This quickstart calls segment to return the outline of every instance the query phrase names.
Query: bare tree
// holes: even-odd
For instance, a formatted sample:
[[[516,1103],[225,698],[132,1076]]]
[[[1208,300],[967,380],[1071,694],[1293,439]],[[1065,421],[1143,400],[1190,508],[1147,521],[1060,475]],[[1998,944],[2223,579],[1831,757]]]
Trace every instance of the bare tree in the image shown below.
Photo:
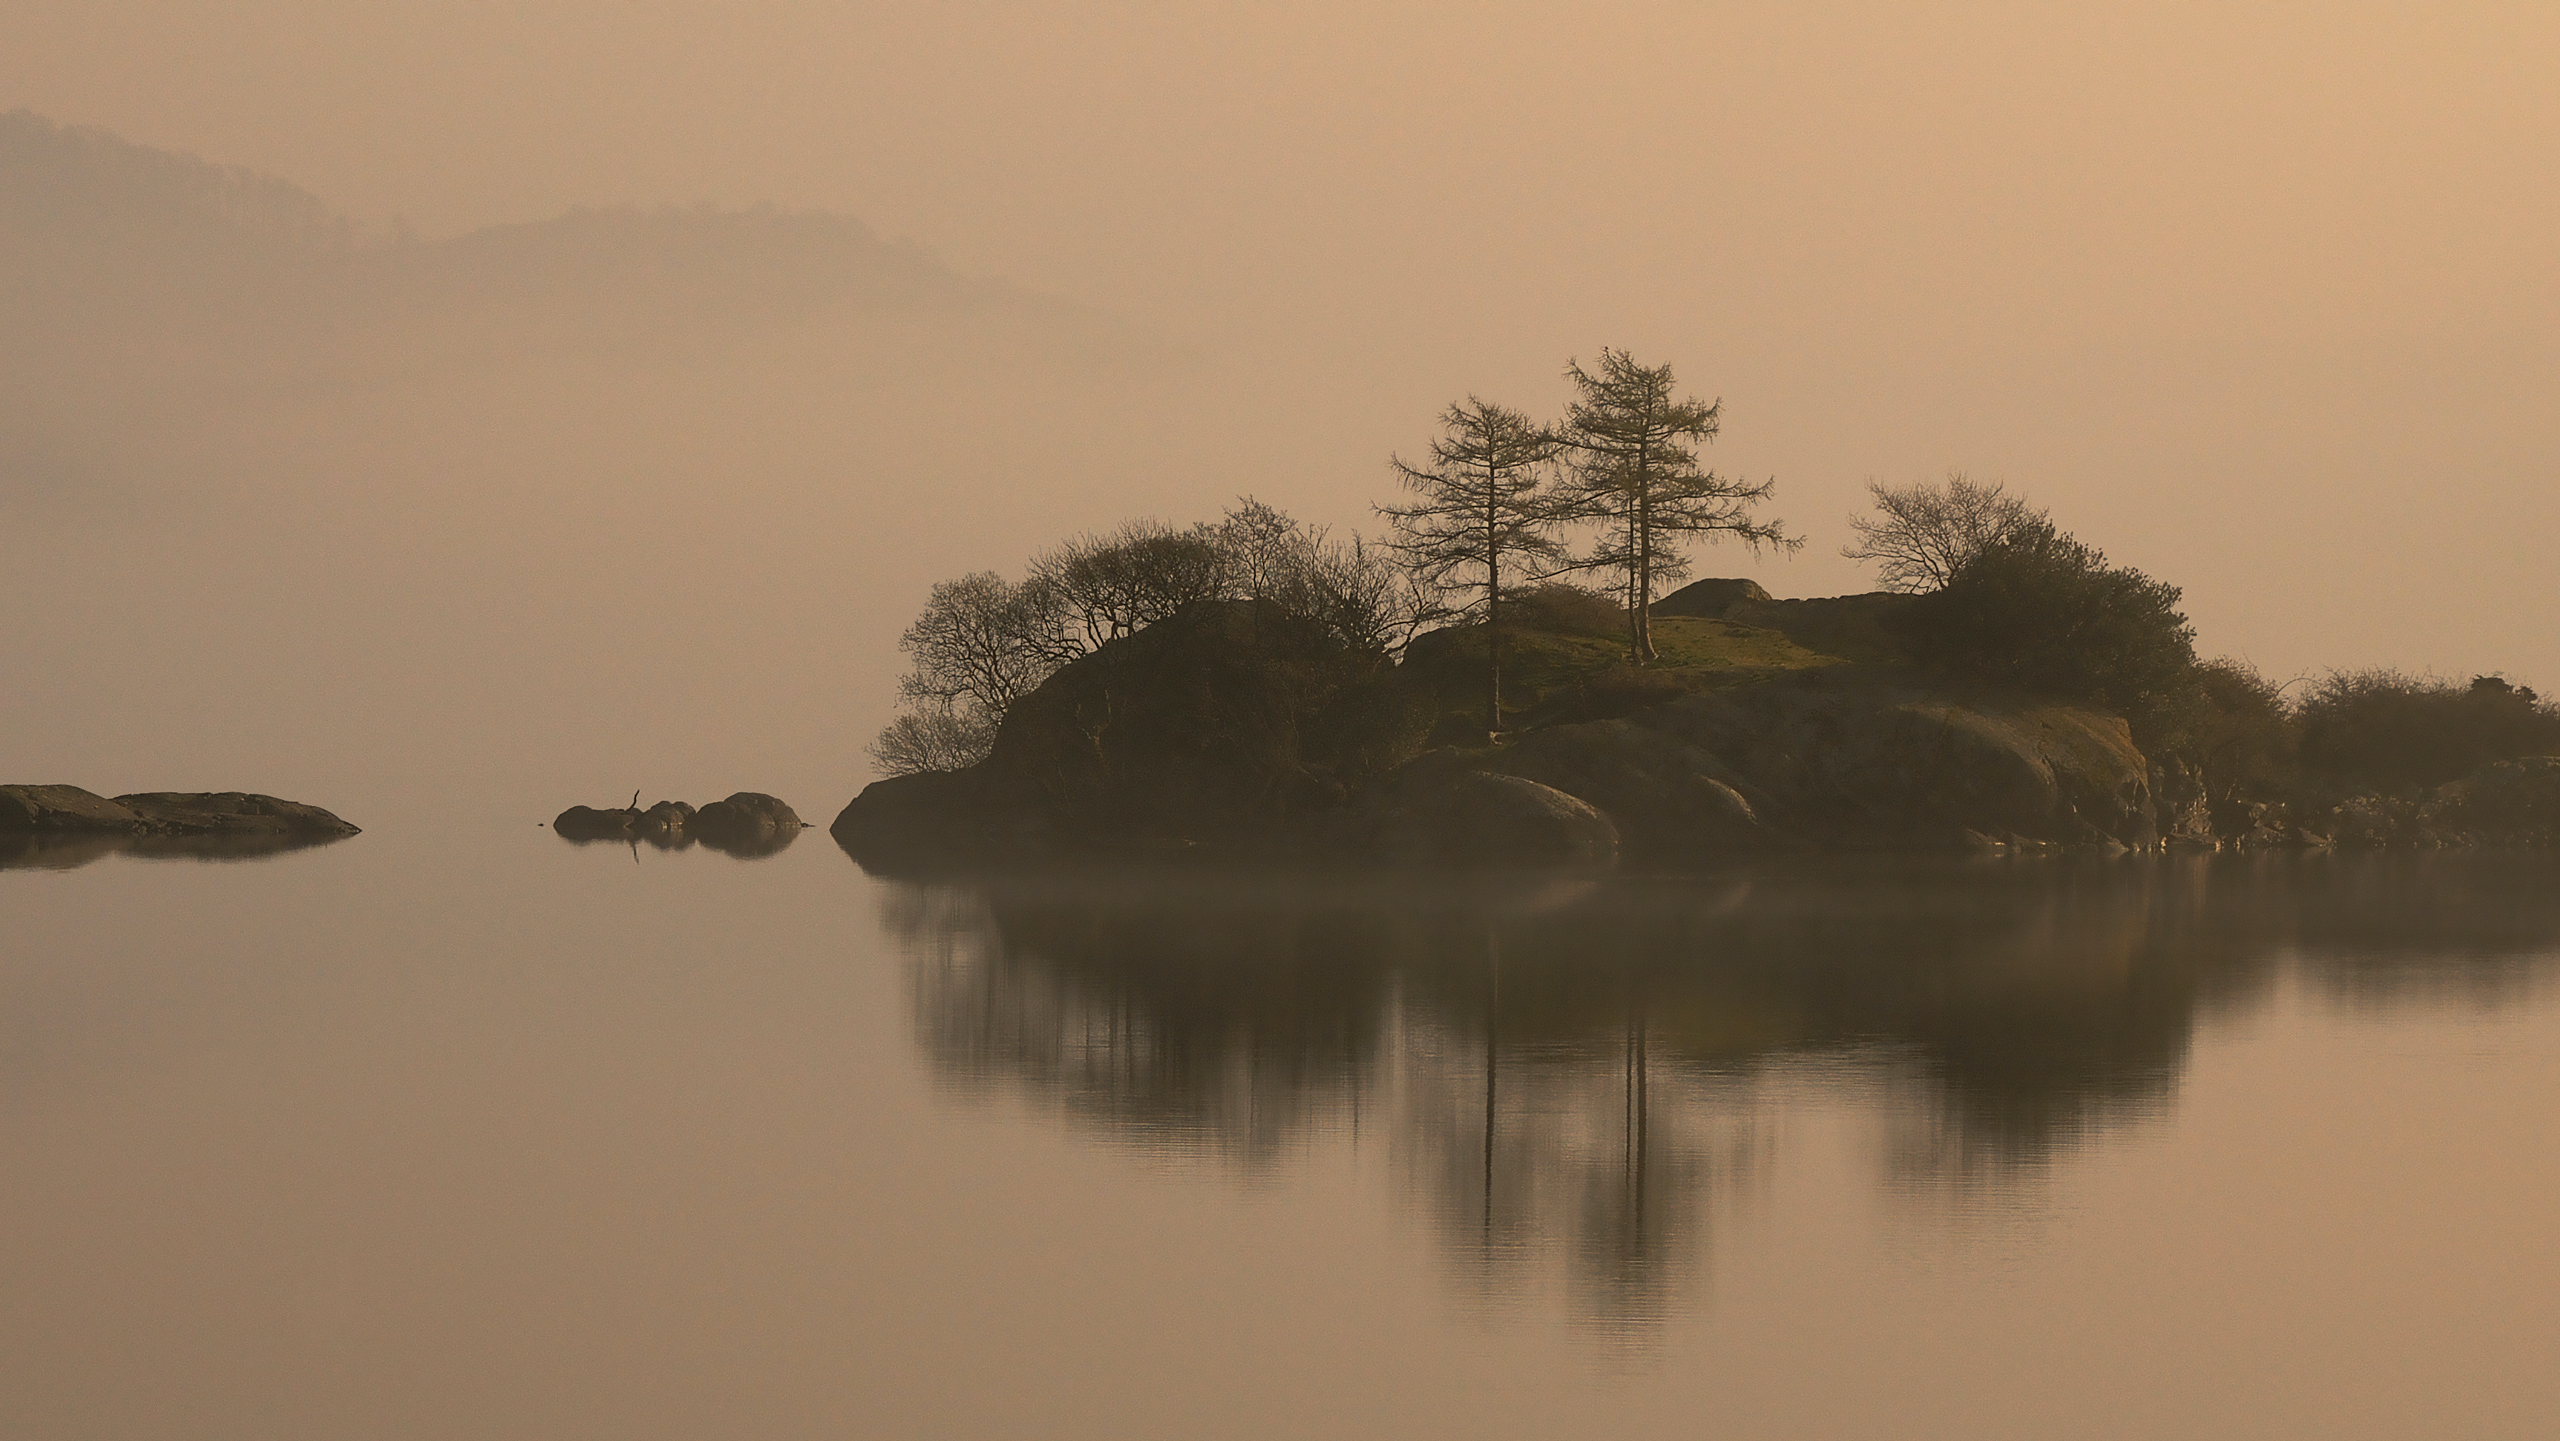
[[[1415,502],[1375,507],[1393,529],[1387,547],[1413,577],[1439,618],[1483,616],[1488,640],[1487,731],[1501,730],[1501,609],[1506,586],[1550,576],[1563,551],[1550,534],[1558,522],[1557,500],[1551,492],[1552,464],[1562,442],[1524,414],[1471,396],[1442,413],[1443,434],[1432,441],[1428,468],[1391,456],[1390,464]]]
[[[1107,534],[1081,536],[1034,560],[1027,585],[1038,590],[1059,621],[1059,629],[1045,649],[1059,663],[1168,618],[1194,602],[1231,594],[1230,563],[1215,526],[1176,528],[1154,520],[1134,520]]]
[[[995,720],[979,708],[928,704],[899,716],[866,747],[870,758],[881,774],[892,776],[963,770],[985,758],[993,744]]]
[[[871,755],[883,768],[958,769],[983,757],[1004,714],[1019,697],[1033,689],[1062,663],[1055,643],[1061,629],[1053,593],[1037,583],[1014,584],[989,571],[935,585],[924,610],[899,640],[913,667],[900,684],[901,695],[916,707],[875,738]]]
[[[1784,535],[1782,520],[1753,520],[1752,509],[1774,493],[1774,481],[1748,483],[1719,476],[1699,465],[1693,442],[1712,440],[1720,429],[1720,404],[1675,397],[1671,366],[1642,367],[1625,351],[1603,350],[1597,374],[1569,361],[1566,374],[1579,390],[1558,437],[1572,455],[1567,491],[1571,516],[1598,524],[1599,538],[1580,566],[1623,573],[1633,658],[1639,665],[1655,660],[1648,613],[1657,586],[1689,573],[1681,547],[1695,535],[1732,535],[1757,551],[1763,544],[1793,551],[1803,540]]]
[[[2045,513],[2006,493],[2001,483],[1981,484],[1953,471],[1942,482],[1892,486],[1870,481],[1868,489],[1878,514],[1849,520],[1857,541],[1841,551],[1848,559],[1878,562],[1879,582],[1885,590],[1925,593],[1944,588],[1964,565],[1985,551],[2016,538],[2047,519]]]

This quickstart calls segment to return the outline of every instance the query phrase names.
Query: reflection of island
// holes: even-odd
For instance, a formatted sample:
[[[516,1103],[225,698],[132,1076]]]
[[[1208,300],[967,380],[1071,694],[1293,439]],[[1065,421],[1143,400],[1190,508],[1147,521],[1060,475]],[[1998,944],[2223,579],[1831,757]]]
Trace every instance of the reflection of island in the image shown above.
[[[2266,988],[2289,955],[2317,982],[2362,995],[2426,981],[2507,997],[2560,942],[2560,873],[2547,857],[2452,856],[1802,863],[1722,876],[1613,881],[1538,892],[1317,885],[1203,876],[1025,879],[891,891],[890,925],[911,944],[920,1039],[945,1085],[1033,1089],[1075,1121],[1131,1143],[1217,1152],[1257,1170],[1332,1138],[1383,1134],[1456,1263],[1498,1288],[1506,1269],[1559,1255],[1586,1310],[1614,1323],[1661,1315],[1696,1266],[1719,1199],[1737,1193],[1775,1143],[1749,1096],[1756,1077],[1797,1060],[1847,1066],[1911,1102],[1882,1164],[1895,1177],[2010,1185],[2054,1152],[2167,1103],[2201,1012]]]
[[[0,869],[68,870],[87,865],[115,854],[143,859],[231,862],[261,859],[333,844],[346,837],[333,835],[283,834],[181,835],[78,835],[20,834],[0,836]]]

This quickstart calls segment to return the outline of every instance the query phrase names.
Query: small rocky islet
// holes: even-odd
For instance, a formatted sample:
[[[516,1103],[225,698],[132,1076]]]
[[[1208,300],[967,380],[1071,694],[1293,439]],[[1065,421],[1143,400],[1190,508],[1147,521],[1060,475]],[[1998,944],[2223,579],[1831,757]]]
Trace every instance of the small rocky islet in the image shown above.
[[[359,828],[321,807],[260,794],[240,792],[146,792],[107,797],[70,784],[0,785],[0,867],[67,869],[117,853],[166,858],[242,859],[324,844],[361,833]]]
[[[603,841],[646,843],[661,849],[681,849],[696,843],[724,853],[742,857],[771,855],[795,841],[804,823],[789,805],[768,793],[738,792],[698,808],[681,801],[660,801],[642,809],[636,794],[628,806],[609,808],[572,806],[555,817],[550,828],[564,840],[579,843]]]

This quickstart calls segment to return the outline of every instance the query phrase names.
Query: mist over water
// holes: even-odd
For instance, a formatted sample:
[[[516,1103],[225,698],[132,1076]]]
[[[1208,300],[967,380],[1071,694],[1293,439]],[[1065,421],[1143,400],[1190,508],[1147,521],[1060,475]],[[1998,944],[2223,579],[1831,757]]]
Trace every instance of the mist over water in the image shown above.
[[[2554,1411],[2558,885],[2547,859],[2453,855],[1972,864],[1860,860],[1537,885],[1218,873],[872,877],[816,833],[768,856],[559,841],[538,824],[564,807],[769,791],[821,826],[861,787],[928,587],[1138,516],[1205,520],[1248,493],[1337,531],[1358,526],[1460,396],[1557,413],[1566,360],[1621,346],[1725,407],[1713,465],[1777,487],[1800,557],[1703,551],[1695,570],[1821,596],[1872,583],[1836,553],[1867,480],[2002,479],[2117,561],[2183,587],[2201,653],[2245,655],[2271,678],[2370,664],[2560,687],[2549,536],[2560,528],[2557,14],[2540,3],[2065,11],[2024,4],[1278,8],[623,4],[170,7],[103,0],[0,17],[0,782],[272,793],[332,808],[366,834],[284,851],[163,839],[0,846],[0,1397],[26,1435],[349,1436],[2542,1436]]]

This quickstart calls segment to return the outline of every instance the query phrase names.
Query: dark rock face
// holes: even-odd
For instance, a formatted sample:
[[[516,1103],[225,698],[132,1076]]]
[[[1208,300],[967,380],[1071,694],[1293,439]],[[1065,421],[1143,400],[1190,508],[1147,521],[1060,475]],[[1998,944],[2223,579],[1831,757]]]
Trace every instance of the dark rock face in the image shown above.
[[[1250,840],[1343,808],[1350,789],[1409,754],[1410,716],[1386,654],[1347,647],[1314,622],[1249,602],[1202,605],[1101,648],[1061,669],[1008,713],[983,772],[999,793],[1020,798],[1062,833],[1097,837]]]
[[[1758,582],[1745,578],[1725,579],[1712,578],[1695,581],[1652,603],[1649,611],[1656,616],[1722,619],[1733,606],[1745,602],[1767,602],[1774,598]]]
[[[859,862],[883,872],[972,861],[999,861],[1034,857],[1047,849],[1050,828],[1036,809],[1036,797],[1004,793],[980,768],[958,773],[926,772],[874,781],[843,808],[830,827],[830,835]]]
[[[890,866],[974,859],[1026,860],[1064,850],[1128,850],[1196,842],[1222,853],[1320,852],[1352,840],[1351,795],[1418,750],[1425,720],[1382,651],[1347,645],[1317,622],[1249,602],[1202,604],[1071,662],[1012,707],[985,762],[962,773],[901,776],[871,784],[837,816],[830,833],[859,860]]]
[[[251,793],[135,793],[108,800],[75,786],[0,786],[0,834],[332,838],[358,834],[359,828],[316,806]]]
[[[1724,763],[1766,802],[1763,819],[1808,839],[1828,844],[1890,846],[1977,844],[1982,837],[2005,844],[2109,844],[2146,849],[2158,840],[2146,763],[2123,720],[2084,707],[1988,693],[1960,695],[1888,685],[1836,686],[1814,683],[1692,696],[1631,718],[1680,738]]]

